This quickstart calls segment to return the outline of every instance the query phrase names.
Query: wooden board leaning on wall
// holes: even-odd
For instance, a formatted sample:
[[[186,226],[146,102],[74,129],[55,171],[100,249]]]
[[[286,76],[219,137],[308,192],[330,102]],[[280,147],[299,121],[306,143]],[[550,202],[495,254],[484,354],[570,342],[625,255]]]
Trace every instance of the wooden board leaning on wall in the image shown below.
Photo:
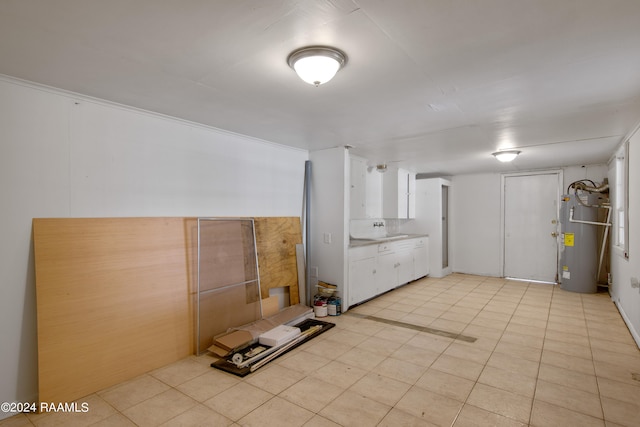
[[[51,402],[69,402],[194,354],[194,287],[197,246],[196,218],[56,218],[33,220],[38,330],[39,400]],[[295,244],[301,242],[300,219],[296,218],[255,218],[257,247],[259,255],[262,294],[268,296],[269,287],[291,286],[291,301],[298,297],[295,259]]]
[[[256,233],[256,243],[258,254],[258,261],[262,299],[269,298],[269,289],[281,287],[289,287],[290,305],[294,305],[299,303],[296,249],[296,244],[302,243],[301,226],[300,219],[296,217],[267,218],[254,218]]]

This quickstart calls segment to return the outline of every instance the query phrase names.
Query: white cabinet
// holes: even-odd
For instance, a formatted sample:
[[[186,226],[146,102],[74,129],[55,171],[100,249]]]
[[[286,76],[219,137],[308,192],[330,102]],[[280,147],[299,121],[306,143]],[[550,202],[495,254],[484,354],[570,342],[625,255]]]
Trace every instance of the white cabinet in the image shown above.
[[[408,239],[394,242],[396,259],[397,285],[402,285],[415,280],[415,266],[413,250],[415,246],[414,239]]]
[[[376,270],[376,258],[372,257],[351,261],[349,265],[349,283],[350,287],[349,298],[349,304],[352,305],[370,298],[374,296],[378,293],[374,285],[374,277]]]
[[[414,280],[428,275],[430,271],[428,250],[429,248],[428,237],[422,237],[420,238],[412,239],[413,243],[412,256],[413,254],[414,266],[415,269],[414,274]]]
[[[357,247],[349,249],[349,271],[348,302],[349,306],[357,304],[400,286],[427,275],[429,271],[428,254],[428,237],[423,237],[412,238]]]
[[[375,282],[375,277],[377,266],[377,245],[371,245],[355,248],[350,248],[349,253],[348,305],[353,305],[373,297],[378,294]]]
[[[351,248],[349,251],[349,279],[348,302],[350,306],[364,301],[374,297],[396,287],[397,285],[397,275],[396,256],[391,243],[383,243]]]
[[[416,173],[409,172],[407,177],[408,185],[408,195],[407,199],[408,207],[408,217],[406,218],[413,219],[416,217]]]
[[[368,167],[366,160],[355,156],[350,156],[350,219],[382,218],[382,175],[373,168]]]
[[[384,173],[379,173],[375,167],[370,167],[366,159],[350,155],[350,171],[349,175],[350,201],[349,205],[350,209],[349,219],[386,218],[395,218],[410,219],[415,218],[416,210],[416,174],[405,169],[395,169],[391,168]]]
[[[350,219],[357,219],[366,218],[366,207],[365,203],[366,195],[366,170],[367,166],[365,161],[359,158],[351,157],[350,160]]]
[[[411,218],[415,218],[415,173],[400,168],[396,170],[390,169],[384,174],[383,181],[383,218],[399,218],[404,219]]]
[[[396,256],[393,245],[392,243],[386,243],[378,245],[377,273],[375,279],[376,281],[376,287],[381,294],[396,287],[397,283]]]
[[[375,169],[377,168],[372,168],[366,167],[365,192],[366,193],[365,200],[365,212],[366,218],[382,218],[382,212],[383,208],[382,201],[382,174]]]

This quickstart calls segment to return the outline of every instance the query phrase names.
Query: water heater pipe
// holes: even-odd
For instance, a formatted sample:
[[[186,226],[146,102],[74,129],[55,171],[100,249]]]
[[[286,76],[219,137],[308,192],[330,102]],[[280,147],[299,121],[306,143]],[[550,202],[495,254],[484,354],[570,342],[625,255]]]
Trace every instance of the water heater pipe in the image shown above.
[[[611,210],[611,206],[603,206],[607,211],[607,217],[606,221],[610,226],[605,227],[603,237],[598,268],[596,279],[600,277],[601,270],[602,268],[607,239],[611,224],[610,225]]]
[[[577,220],[573,218],[574,210],[573,206],[570,210],[569,222],[596,225],[600,225],[604,226],[609,227],[612,225],[609,221],[607,218],[607,222],[595,222],[591,221]],[[600,205],[596,207],[608,209],[610,214],[610,212],[611,206],[601,205]]]
[[[607,217],[606,222],[596,222],[590,221],[576,220],[573,218],[574,210],[573,206],[570,209],[569,222],[576,223],[588,224],[593,225],[600,225],[605,226],[605,228],[600,255],[599,263],[596,278],[600,276],[601,269],[603,263],[604,255],[609,228],[612,224],[610,222],[611,210],[611,206],[605,205],[599,205],[595,207],[607,209]]]
[[[584,184],[583,182],[578,181],[571,184],[576,190],[581,190],[586,191],[592,193],[596,192],[597,193],[601,193],[606,191],[609,189],[609,185],[606,181],[602,184],[599,186],[589,186]]]

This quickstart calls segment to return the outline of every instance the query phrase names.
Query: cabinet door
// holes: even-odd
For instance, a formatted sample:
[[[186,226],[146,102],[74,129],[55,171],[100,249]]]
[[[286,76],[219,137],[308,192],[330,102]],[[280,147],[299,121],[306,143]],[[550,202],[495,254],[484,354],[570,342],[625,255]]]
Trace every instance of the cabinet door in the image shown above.
[[[366,300],[376,295],[375,283],[376,265],[376,261],[375,257],[353,260],[349,264],[349,305],[353,305]]]
[[[383,208],[383,218],[399,218],[398,205],[398,201],[399,197],[398,192],[398,170],[390,169],[383,174],[382,202]]]
[[[383,218],[383,201],[382,197],[383,191],[383,174],[379,172],[374,168],[366,168],[365,193],[365,212],[367,218]]]
[[[355,247],[349,249],[349,273],[347,291],[344,297],[347,299],[348,305],[353,305],[375,296],[375,281],[374,276],[376,272],[377,245],[370,245],[366,246]]]
[[[383,217],[388,218],[399,218],[403,219],[410,218],[415,218],[415,174],[404,169],[399,169],[395,171],[388,171],[383,178]]]
[[[414,239],[415,243],[415,246],[413,250],[413,254],[415,269],[414,280],[428,275],[429,273],[428,241],[428,238],[424,237],[425,238]]]
[[[396,265],[398,277],[398,285],[402,285],[410,282],[415,279],[414,254],[413,252],[415,244],[412,238],[411,240],[407,240],[396,242],[396,247],[395,251],[396,255]]]
[[[398,214],[398,218],[408,218],[408,214],[409,180],[409,172],[403,169],[398,169],[398,180],[397,187],[398,185],[397,198]]]
[[[378,254],[377,271],[375,278],[377,294],[381,294],[398,286],[397,275],[396,256],[394,252],[384,252]]]
[[[362,219],[367,217],[366,212],[366,203],[365,199],[366,195],[366,181],[367,167],[365,161],[357,158],[350,158],[350,219]]]
[[[416,174],[412,172],[409,172],[408,177],[408,218],[412,219],[416,219]]]

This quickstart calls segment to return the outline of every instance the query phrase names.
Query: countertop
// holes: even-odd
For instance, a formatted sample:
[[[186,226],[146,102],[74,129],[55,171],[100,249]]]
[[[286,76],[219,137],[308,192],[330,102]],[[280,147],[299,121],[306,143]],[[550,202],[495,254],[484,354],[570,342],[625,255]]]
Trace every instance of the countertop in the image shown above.
[[[387,242],[394,241],[404,240],[423,237],[428,237],[428,234],[398,234],[392,235],[383,238],[369,239],[350,239],[349,248],[371,245],[374,245]]]

